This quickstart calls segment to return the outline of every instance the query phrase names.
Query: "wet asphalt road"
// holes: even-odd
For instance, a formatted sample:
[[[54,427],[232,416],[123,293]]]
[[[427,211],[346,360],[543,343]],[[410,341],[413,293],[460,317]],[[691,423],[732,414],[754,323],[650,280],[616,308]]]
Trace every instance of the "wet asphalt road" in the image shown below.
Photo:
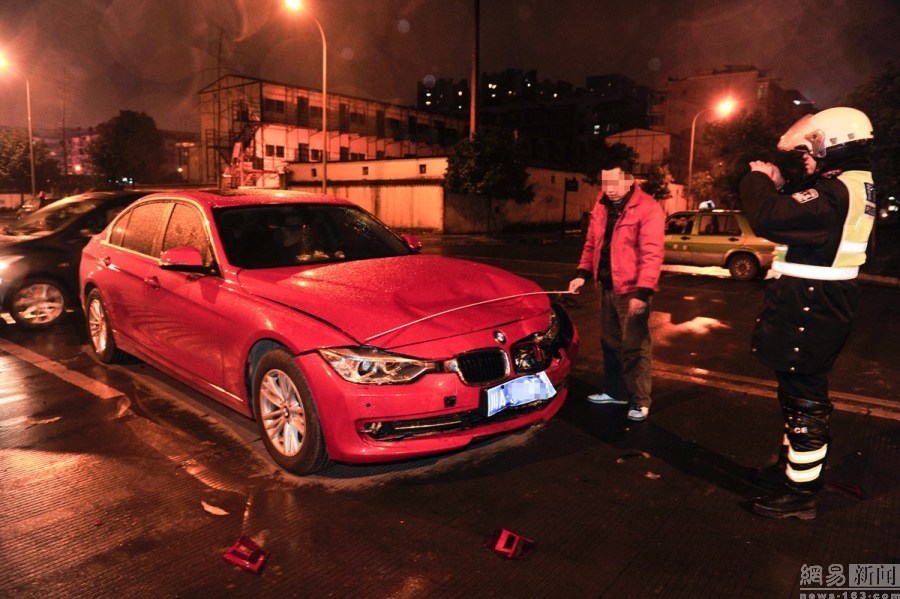
[[[780,441],[780,419],[769,374],[748,357],[749,330],[762,294],[762,282],[740,283],[715,277],[668,273],[654,302],[655,378],[653,413],[645,424],[627,424],[620,406],[591,406],[583,398],[601,385],[595,293],[566,299],[584,341],[568,404],[550,424],[479,443],[465,452],[382,466],[337,466],[303,479],[279,471],[268,458],[252,424],[136,360],[106,368],[88,356],[83,322],[76,314],[66,323],[40,334],[0,326],[0,518],[0,595],[20,597],[598,597],[799,596],[802,565],[900,562],[900,493],[896,471],[900,449],[897,350],[900,289],[866,285],[860,320],[831,382],[839,408],[832,421],[835,444],[819,518],[812,522],[762,520],[746,512],[745,499],[759,492],[745,481],[749,468],[766,462]],[[571,271],[566,262],[523,260],[523,252],[483,260],[523,273],[549,290],[564,289]],[[487,536],[502,527],[535,541],[535,552],[525,560],[505,560],[483,546]],[[253,574],[224,562],[223,553],[243,534],[270,552],[261,573]]]

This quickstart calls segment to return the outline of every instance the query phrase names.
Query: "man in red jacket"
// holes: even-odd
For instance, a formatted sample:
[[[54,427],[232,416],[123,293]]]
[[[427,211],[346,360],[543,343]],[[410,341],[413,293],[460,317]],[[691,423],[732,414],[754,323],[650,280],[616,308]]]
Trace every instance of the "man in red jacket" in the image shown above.
[[[575,293],[591,278],[601,287],[601,342],[604,359],[604,386],[607,392],[592,395],[587,398],[594,403],[628,403],[628,420],[642,421],[648,416],[651,403],[651,343],[649,325],[651,295],[657,290],[664,253],[664,212],[654,198],[635,185],[633,176],[615,168],[601,171],[601,195],[594,207],[576,277],[569,283],[569,291]]]

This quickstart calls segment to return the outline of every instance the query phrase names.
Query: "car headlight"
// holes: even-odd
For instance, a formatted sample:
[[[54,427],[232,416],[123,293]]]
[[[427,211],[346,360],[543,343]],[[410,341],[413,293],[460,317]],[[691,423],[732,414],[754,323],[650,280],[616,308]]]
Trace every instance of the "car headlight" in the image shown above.
[[[350,348],[332,348],[319,350],[320,354],[342,378],[352,383],[376,385],[399,384],[412,382],[427,372],[436,372],[441,370],[441,362],[423,360],[391,353],[376,348],[364,347],[352,347]]]
[[[10,266],[21,259],[25,256],[19,255],[7,255],[5,256],[0,256],[0,275]]]

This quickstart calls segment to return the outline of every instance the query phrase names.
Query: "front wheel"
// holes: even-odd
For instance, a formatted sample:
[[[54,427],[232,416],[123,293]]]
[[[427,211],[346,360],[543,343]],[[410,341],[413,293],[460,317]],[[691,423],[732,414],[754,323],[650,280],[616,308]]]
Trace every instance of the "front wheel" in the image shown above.
[[[754,279],[758,276],[760,269],[759,264],[755,257],[748,254],[737,254],[728,261],[727,267],[732,277],[737,280],[746,281]]]
[[[296,474],[310,474],[322,469],[329,463],[320,421],[309,386],[303,374],[289,353],[279,348],[265,354],[256,366],[253,384],[253,410],[261,436],[267,449],[275,462],[284,469]]]
[[[24,282],[11,296],[9,305],[12,318],[21,325],[32,328],[46,327],[56,323],[64,316],[67,306],[65,291],[59,283],[50,279],[33,279]]]
[[[102,296],[97,289],[93,289],[88,295],[86,307],[86,317],[89,336],[94,354],[101,362],[109,364],[121,359],[122,353],[117,347],[112,333],[112,329]]]

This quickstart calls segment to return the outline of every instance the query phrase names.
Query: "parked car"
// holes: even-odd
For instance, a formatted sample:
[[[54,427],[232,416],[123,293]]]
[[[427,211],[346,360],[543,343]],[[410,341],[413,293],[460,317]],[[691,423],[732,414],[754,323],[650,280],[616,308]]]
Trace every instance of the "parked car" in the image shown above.
[[[0,305],[16,322],[28,327],[40,327],[54,324],[65,315],[67,308],[78,306],[78,272],[82,249],[91,235],[100,232],[116,214],[129,204],[149,192],[93,192],[64,198],[24,216],[0,230]]]
[[[16,219],[21,218],[36,211],[41,208],[47,206],[55,201],[54,199],[46,198],[43,192],[41,192],[37,195],[32,197],[27,197],[19,208],[16,213]]]
[[[740,211],[730,210],[678,211],[667,218],[666,226],[664,263],[704,266],[717,266],[727,268],[733,278],[740,280],[751,280],[761,275],[770,268],[773,260],[775,244],[754,234],[745,216]]]
[[[548,420],[561,408],[567,393],[567,380],[580,342],[565,309],[552,303],[535,283],[487,265],[418,252],[415,237],[397,235],[357,205],[332,197],[292,192],[206,190],[152,195],[133,204],[85,247],[81,267],[81,292],[93,350],[100,362],[114,362],[124,350],[256,421],[267,449],[281,468],[300,474],[313,473],[332,461],[379,462],[463,448],[474,440]]]

